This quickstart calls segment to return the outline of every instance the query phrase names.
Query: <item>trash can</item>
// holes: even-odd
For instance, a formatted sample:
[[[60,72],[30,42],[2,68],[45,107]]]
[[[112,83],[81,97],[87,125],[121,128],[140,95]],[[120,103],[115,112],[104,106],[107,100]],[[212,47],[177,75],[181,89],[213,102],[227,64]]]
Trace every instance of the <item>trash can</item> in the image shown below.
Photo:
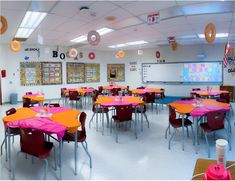
[[[17,104],[18,94],[16,93],[11,93],[10,96],[10,103],[13,104]]]

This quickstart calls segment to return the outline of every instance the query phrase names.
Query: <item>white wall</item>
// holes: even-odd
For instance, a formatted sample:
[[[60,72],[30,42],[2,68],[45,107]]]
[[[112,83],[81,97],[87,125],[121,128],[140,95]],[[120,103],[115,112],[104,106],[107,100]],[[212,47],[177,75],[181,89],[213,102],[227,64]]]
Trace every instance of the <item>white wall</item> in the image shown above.
[[[18,100],[21,100],[22,95],[27,91],[37,92],[42,90],[45,94],[47,99],[56,98],[60,98],[60,87],[77,87],[85,85],[87,86],[96,88],[100,85],[107,85],[107,63],[125,63],[125,68],[126,72],[125,77],[125,82],[116,83],[120,85],[129,85],[133,88],[142,85],[141,70],[141,63],[146,62],[157,62],[155,56],[156,50],[159,50],[161,54],[161,59],[165,59],[166,62],[198,61],[213,61],[222,60],[224,51],[224,45],[204,45],[182,46],[178,46],[177,51],[172,51],[169,46],[163,46],[151,49],[144,49],[144,54],[141,56],[137,55],[137,50],[133,51],[126,51],[126,57],[123,59],[119,59],[115,58],[115,51],[93,51],[97,54],[95,60],[89,60],[87,56],[89,51],[81,50],[84,54],[84,58],[78,61],[75,61],[71,59],[60,60],[60,58],[52,58],[52,51],[57,49],[54,47],[42,47],[37,45],[23,46],[20,52],[15,53],[10,50],[7,45],[0,44],[0,69],[6,69],[7,75],[6,79],[1,77],[3,98],[3,102],[8,102],[10,93],[18,92]],[[20,62],[26,61],[24,59],[25,55],[29,56],[31,61],[61,61],[63,65],[63,85],[51,85],[29,86],[20,86]],[[94,63],[100,63],[101,81],[100,83],[70,84],[66,85],[66,62],[71,62]],[[149,87],[162,87],[166,89],[166,95],[179,96],[187,96],[192,88],[193,87],[198,87],[205,88],[207,85],[180,85],[154,84],[148,84]],[[227,69],[224,70],[224,85],[235,85],[235,75],[229,74],[227,72]],[[130,72],[130,61],[137,61],[138,71]],[[40,57],[39,59],[36,52],[25,52],[24,48],[40,48]],[[202,60],[197,59],[195,55],[199,53],[206,53],[207,57]],[[65,52],[69,49],[65,47],[60,47],[58,52]],[[219,85],[213,87],[218,89]]]
[[[182,46],[178,46],[177,51],[172,51],[169,46],[163,46],[153,49],[148,49],[144,50],[143,56],[138,56],[136,51],[127,52],[126,61],[138,61],[138,72],[129,72],[126,81],[127,84],[134,85],[134,87],[141,85],[141,63],[146,62],[150,63],[151,62],[157,62],[155,56],[156,50],[160,51],[161,55],[160,59],[165,59],[166,62],[172,62],[195,61],[222,61],[224,52],[224,45],[223,44],[219,45],[198,45]],[[193,87],[206,88],[207,85],[173,85],[157,83],[153,84],[148,83],[147,86],[150,87],[162,87],[166,89],[166,95],[177,96],[188,96],[190,92]],[[227,67],[224,71],[224,85],[231,85],[235,86],[235,74],[229,73],[228,74]],[[208,56],[204,59],[199,59],[195,56],[199,53],[204,53]],[[209,85],[215,88],[219,88],[219,85]]]

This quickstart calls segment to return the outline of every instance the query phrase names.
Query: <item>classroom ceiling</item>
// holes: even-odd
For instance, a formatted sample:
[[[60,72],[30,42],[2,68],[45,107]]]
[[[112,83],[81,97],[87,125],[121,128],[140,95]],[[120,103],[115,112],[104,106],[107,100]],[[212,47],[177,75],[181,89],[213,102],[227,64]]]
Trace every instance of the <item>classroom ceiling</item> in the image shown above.
[[[9,43],[14,36],[27,10],[36,11],[47,12],[48,14],[35,31],[29,37],[25,44],[39,44],[39,36],[42,37],[44,45],[51,45],[81,47],[86,49],[113,50],[107,46],[128,42],[142,40],[149,42],[143,45],[132,46],[122,49],[132,49],[156,47],[158,45],[163,45],[168,44],[167,36],[175,36],[178,43],[183,45],[198,44],[206,44],[206,40],[198,38],[198,34],[204,33],[204,29],[207,23],[211,22],[215,24],[218,33],[229,33],[229,38],[216,38],[215,43],[225,43],[229,40],[231,42],[235,42],[235,1],[145,1],[38,1],[35,0],[31,1],[0,1],[0,15],[5,16],[8,21],[8,29],[0,38],[1,43]],[[69,41],[92,30],[96,30],[105,27],[116,30],[101,37],[101,42],[96,46],[92,46],[85,42],[75,44]],[[160,12],[160,20],[159,24],[147,25],[147,14]],[[80,9],[83,5],[89,7],[89,11],[81,13]],[[105,19],[108,15],[117,17],[114,21],[108,21]]]

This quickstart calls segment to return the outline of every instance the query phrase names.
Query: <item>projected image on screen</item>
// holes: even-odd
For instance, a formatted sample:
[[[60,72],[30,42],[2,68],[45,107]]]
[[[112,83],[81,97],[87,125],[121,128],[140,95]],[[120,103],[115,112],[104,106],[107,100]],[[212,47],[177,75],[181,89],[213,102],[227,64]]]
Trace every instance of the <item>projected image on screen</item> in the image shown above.
[[[183,72],[183,76],[184,82],[211,82],[215,83],[222,82],[222,63],[220,62],[213,62],[211,63],[185,63],[184,65]]]

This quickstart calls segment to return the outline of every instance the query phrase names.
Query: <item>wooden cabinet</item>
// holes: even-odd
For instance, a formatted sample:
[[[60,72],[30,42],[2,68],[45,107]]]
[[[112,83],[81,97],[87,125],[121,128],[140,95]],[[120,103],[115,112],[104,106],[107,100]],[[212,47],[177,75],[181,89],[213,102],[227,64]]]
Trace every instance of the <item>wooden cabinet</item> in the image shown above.
[[[230,96],[231,100],[229,101],[234,101],[235,99],[235,86],[223,85],[221,87],[220,85],[220,90],[226,90],[230,92]]]

